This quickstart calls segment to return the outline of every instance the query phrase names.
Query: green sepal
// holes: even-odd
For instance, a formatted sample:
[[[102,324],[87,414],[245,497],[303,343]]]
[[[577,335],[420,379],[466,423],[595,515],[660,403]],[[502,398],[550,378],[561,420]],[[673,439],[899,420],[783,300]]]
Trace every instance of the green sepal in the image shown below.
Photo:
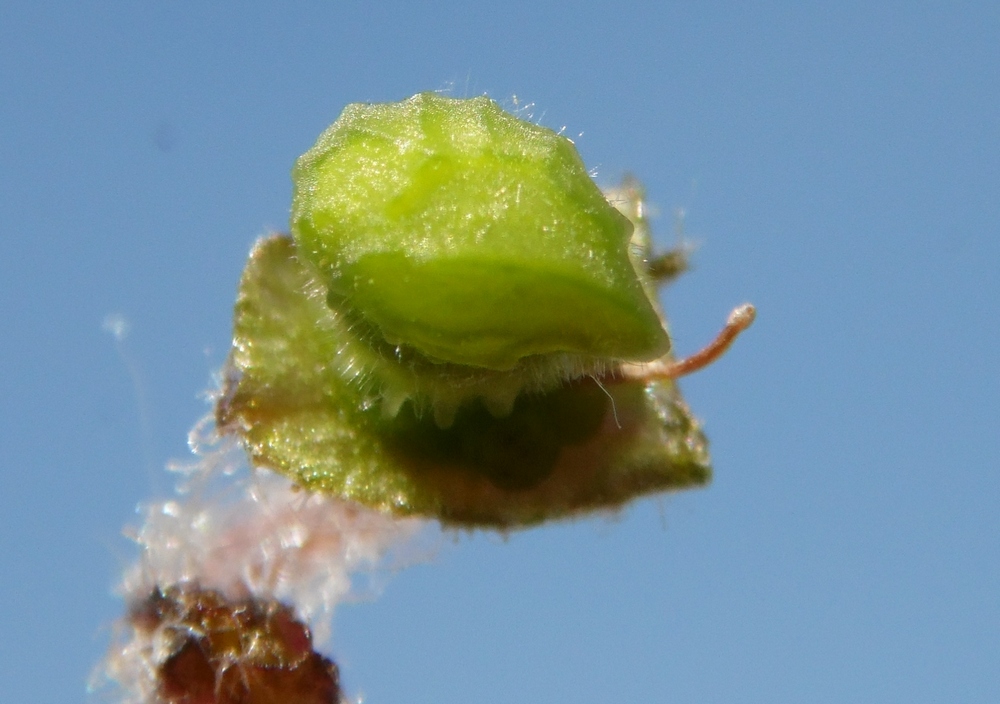
[[[326,286],[287,236],[274,236],[257,242],[244,272],[235,309],[234,338],[225,388],[215,410],[220,431],[239,435],[254,464],[280,471],[305,489],[330,493],[396,514],[435,517],[448,524],[502,528],[526,526],[591,510],[615,508],[642,494],[705,485],[710,476],[707,442],[671,381],[621,380],[600,385],[587,376],[545,393],[519,395],[510,414],[497,419],[478,402],[464,403],[447,429],[409,401],[393,417],[372,401],[366,374],[345,374],[355,360],[336,361],[352,348],[351,328],[327,303]]]

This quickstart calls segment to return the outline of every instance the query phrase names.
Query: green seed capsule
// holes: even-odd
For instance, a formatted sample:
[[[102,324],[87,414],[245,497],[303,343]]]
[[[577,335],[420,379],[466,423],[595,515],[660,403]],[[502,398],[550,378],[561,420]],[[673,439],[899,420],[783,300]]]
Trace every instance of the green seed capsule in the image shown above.
[[[497,370],[511,370],[525,357],[557,353],[647,362],[667,353],[670,343],[626,253],[633,225],[607,202],[589,176],[571,141],[551,131],[515,118],[485,96],[463,101],[425,92],[397,104],[351,105],[295,166],[292,231],[305,256],[314,264],[333,295],[347,300],[392,345],[407,345],[432,360]]]
[[[390,105],[352,105],[296,164],[291,238],[279,236],[260,241],[250,256],[236,306],[229,380],[215,412],[221,431],[239,433],[255,464],[282,471],[307,489],[328,492],[402,514],[422,514],[465,525],[516,526],[621,504],[639,494],[705,483],[710,473],[705,440],[671,381],[618,373],[629,363],[658,360],[669,351],[669,337],[654,301],[655,285],[647,267],[648,241],[594,186],[571,142],[551,131],[517,119],[486,98],[456,100],[427,93]]]

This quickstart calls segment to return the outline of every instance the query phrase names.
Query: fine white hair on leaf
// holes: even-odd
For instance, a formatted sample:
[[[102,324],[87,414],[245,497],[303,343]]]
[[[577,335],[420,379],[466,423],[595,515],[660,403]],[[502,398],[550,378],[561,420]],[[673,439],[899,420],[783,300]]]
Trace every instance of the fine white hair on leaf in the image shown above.
[[[430,521],[392,516],[342,499],[304,492],[276,472],[249,469],[242,449],[235,441],[219,439],[209,417],[193,428],[188,441],[196,460],[168,467],[181,476],[174,496],[138,506],[141,524],[127,533],[141,549],[139,559],[126,573],[118,589],[130,608],[158,590],[188,586],[211,590],[233,600],[250,599],[275,601],[288,605],[310,627],[317,645],[329,639],[331,618],[337,604],[358,596],[351,577],[384,573],[427,558],[434,540],[422,542],[417,538],[431,536]],[[169,653],[155,638],[123,623],[104,663],[95,674],[94,688],[117,682],[123,703],[155,702],[156,668]]]

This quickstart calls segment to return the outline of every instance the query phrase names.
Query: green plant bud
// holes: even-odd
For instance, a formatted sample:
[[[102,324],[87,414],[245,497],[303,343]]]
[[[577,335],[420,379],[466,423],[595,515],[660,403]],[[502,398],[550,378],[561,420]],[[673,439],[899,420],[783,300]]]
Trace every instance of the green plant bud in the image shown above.
[[[592,182],[571,142],[551,131],[515,118],[485,97],[459,101],[427,93],[392,105],[351,105],[295,165],[292,235],[264,238],[254,248],[240,284],[226,384],[215,410],[220,432],[239,434],[254,464],[283,472],[299,485],[404,515],[423,515],[466,526],[524,526],[593,509],[614,508],[641,494],[704,484],[711,475],[705,438],[668,376],[635,374],[635,363],[662,362],[671,344],[655,299],[657,276],[637,183],[624,185],[613,207]]]
[[[669,339],[627,253],[632,223],[608,203],[588,174],[571,141],[550,130],[515,118],[486,97],[461,100],[424,92],[397,104],[352,104],[295,165],[292,229],[301,256],[312,262],[326,287],[329,305],[357,317],[389,345],[412,350],[430,361],[507,372],[535,357],[529,377],[546,376],[546,362],[560,382],[567,364],[582,369],[606,360],[644,362],[660,358],[669,351]]]

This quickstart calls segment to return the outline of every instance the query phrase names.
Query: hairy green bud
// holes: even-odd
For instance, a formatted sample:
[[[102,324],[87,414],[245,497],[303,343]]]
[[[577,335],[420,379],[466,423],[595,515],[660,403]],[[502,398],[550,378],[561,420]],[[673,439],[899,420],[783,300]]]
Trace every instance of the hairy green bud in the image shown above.
[[[485,96],[462,101],[424,92],[398,104],[351,105],[295,165],[292,232],[306,257],[317,266],[332,295],[344,298],[393,345],[408,345],[433,360],[506,371],[527,356],[560,353],[648,362],[667,353],[670,343],[626,253],[633,225],[607,202],[590,178],[570,139],[514,117]]]
[[[281,471],[307,489],[327,492],[401,514],[422,514],[465,525],[520,526],[586,510],[617,506],[642,493],[703,484],[710,474],[705,438],[681,399],[669,363],[670,341],[655,298],[659,268],[651,253],[637,185],[623,189],[623,201],[612,206],[590,178],[570,139],[515,117],[484,96],[462,101],[426,92],[392,105],[351,105],[295,165],[291,236],[273,236],[256,244],[240,285],[227,383],[215,412],[220,430],[239,434],[254,463]]]

